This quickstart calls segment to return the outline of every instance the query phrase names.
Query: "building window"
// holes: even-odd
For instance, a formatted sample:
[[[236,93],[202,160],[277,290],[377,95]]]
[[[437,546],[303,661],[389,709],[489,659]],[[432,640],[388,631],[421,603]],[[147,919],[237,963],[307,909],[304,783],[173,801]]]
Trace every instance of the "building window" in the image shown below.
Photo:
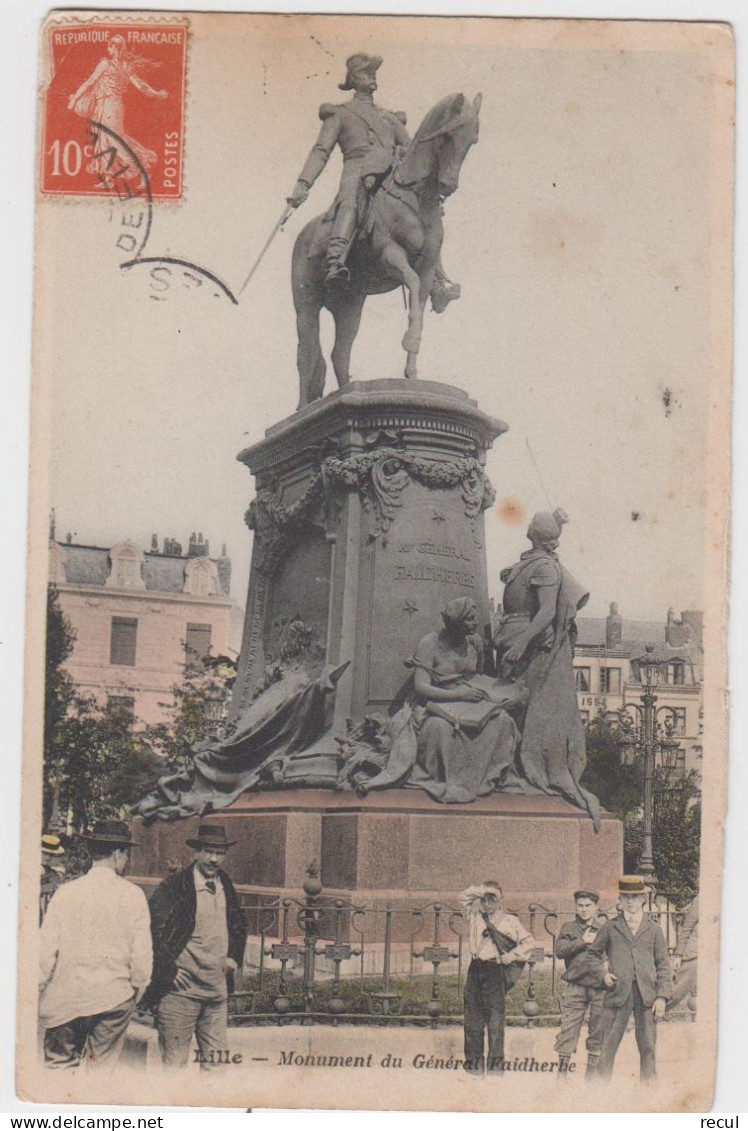
[[[575,688],[577,692],[589,692],[591,689],[591,671],[590,667],[574,667]]]
[[[116,665],[135,666],[136,662],[136,650],[137,628],[138,623],[137,618],[113,617],[111,625],[110,658],[110,664]]]
[[[126,716],[131,724],[134,722],[135,714],[135,696],[111,695],[107,697],[107,710],[110,714],[115,715]]]
[[[186,631],[186,668],[191,671],[200,670],[203,660],[210,654],[212,626],[210,624],[188,623]]]
[[[682,707],[680,708],[672,708],[665,720],[667,723],[669,717],[672,721],[674,735],[680,737],[685,736],[686,732],[686,708]]]
[[[189,560],[185,567],[185,576],[184,591],[196,597],[207,597],[219,595],[218,573],[216,563],[205,557],[197,557]]]
[[[668,663],[666,671],[666,682],[670,685],[685,685],[685,664],[682,662],[674,662]]]
[[[580,716],[582,721],[585,725],[589,722],[590,718],[590,714],[589,710],[580,710]]]
[[[123,542],[111,547],[109,556],[111,565],[110,572],[105,584],[108,588],[145,590],[145,584],[142,574],[142,567],[144,559],[142,551],[131,542]]]
[[[599,689],[601,694],[620,694],[621,690],[621,669],[617,667],[600,667],[600,685]]]

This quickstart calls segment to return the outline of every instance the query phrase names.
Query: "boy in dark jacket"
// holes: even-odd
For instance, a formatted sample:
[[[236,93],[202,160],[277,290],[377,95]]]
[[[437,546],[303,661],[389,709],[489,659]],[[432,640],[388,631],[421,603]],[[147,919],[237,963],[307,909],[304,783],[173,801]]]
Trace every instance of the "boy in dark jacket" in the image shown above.
[[[586,1078],[594,1076],[602,1049],[603,1033],[603,1004],[604,990],[602,984],[604,969],[602,960],[590,954],[590,949],[602,924],[597,918],[599,895],[595,892],[581,890],[574,893],[576,915],[574,920],[564,923],[555,945],[555,956],[565,962],[564,980],[566,985],[561,1005],[561,1026],[555,1041],[555,1049],[559,1055],[559,1073],[568,1071],[570,1061],[576,1050],[583,1022],[588,1018],[587,1055]]]
[[[192,1035],[196,1037],[198,1052],[197,1059],[203,1069],[217,1068],[221,1058],[215,1054],[227,1050],[227,993],[235,972],[241,969],[246,939],[246,922],[232,883],[220,866],[233,842],[228,841],[223,826],[200,825],[197,836],[186,843],[195,850],[193,864],[168,877],[159,885],[150,902],[154,957],[153,978],[144,999],[145,1006],[156,1007],[161,1057],[165,1066],[179,1068],[187,1066]]]

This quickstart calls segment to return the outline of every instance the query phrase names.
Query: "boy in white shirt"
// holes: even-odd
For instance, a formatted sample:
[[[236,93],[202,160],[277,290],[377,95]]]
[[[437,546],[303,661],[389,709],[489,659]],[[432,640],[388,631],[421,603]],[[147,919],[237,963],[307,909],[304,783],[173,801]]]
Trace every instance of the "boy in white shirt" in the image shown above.
[[[502,892],[500,885],[492,880],[467,888],[458,897],[466,912],[471,959],[464,992],[465,1071],[481,1076],[484,1070],[500,1075],[504,1058],[505,1001],[507,991],[514,985],[521,973],[524,964],[538,944],[516,917],[503,911],[501,906]],[[484,1057],[484,1033],[488,1033],[488,1058]]]

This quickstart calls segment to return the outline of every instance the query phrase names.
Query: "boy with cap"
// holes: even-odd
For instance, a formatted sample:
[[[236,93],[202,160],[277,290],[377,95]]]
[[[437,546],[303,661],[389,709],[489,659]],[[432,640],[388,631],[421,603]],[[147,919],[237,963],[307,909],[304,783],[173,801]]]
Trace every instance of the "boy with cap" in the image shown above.
[[[640,1077],[643,1082],[651,1082],[656,1075],[655,1058],[656,1022],[662,1020],[672,989],[672,973],[666,944],[660,928],[644,911],[648,893],[642,877],[622,876],[618,883],[620,914],[602,927],[590,948],[590,954],[608,962],[602,982],[606,989],[603,1012],[603,1046],[597,1075],[605,1080],[611,1077],[616,1054],[633,1010],[636,1040],[640,1055]]]
[[[467,916],[469,946],[471,958],[464,991],[464,1035],[465,1071],[481,1076],[485,1068],[490,1073],[501,1074],[504,1055],[505,1001],[507,992],[516,982],[525,963],[537,946],[536,941],[516,917],[503,911],[501,906],[502,890],[496,881],[486,881],[463,890],[459,897]],[[484,1061],[484,1033],[488,1033],[488,1059]]]
[[[98,821],[86,842],[93,864],[86,874],[59,887],[51,899],[41,929],[40,986],[40,1020],[45,1030],[44,1057],[47,1068],[74,1069],[85,1059],[89,1067],[113,1070],[119,1060],[131,1015],[151,976],[152,954],[148,905],[142,889],[123,879],[132,845],[127,824],[117,820]]]
[[[595,940],[602,922],[597,919],[599,896],[596,892],[581,890],[574,893],[576,915],[574,920],[564,923],[556,941],[555,956],[565,962],[565,972],[562,976],[566,984],[561,1005],[561,1025],[554,1046],[559,1055],[559,1072],[566,1072],[576,1050],[584,1019],[588,1017],[587,1056],[586,1078],[594,1077],[602,1048],[603,1032],[603,1002],[604,990],[602,984],[604,966],[601,959],[590,954],[590,947]]]
[[[196,836],[185,843],[194,849],[193,863],[166,878],[155,891],[150,904],[154,951],[154,974],[144,1002],[149,1007],[156,1006],[160,1053],[165,1066],[179,1068],[187,1066],[192,1036],[196,1037],[200,1067],[209,1070],[220,1066],[221,1058],[218,1054],[227,1051],[227,1009],[228,981],[241,968],[246,941],[246,921],[233,885],[221,865],[229,848],[236,842],[229,842],[223,826],[202,824]]]

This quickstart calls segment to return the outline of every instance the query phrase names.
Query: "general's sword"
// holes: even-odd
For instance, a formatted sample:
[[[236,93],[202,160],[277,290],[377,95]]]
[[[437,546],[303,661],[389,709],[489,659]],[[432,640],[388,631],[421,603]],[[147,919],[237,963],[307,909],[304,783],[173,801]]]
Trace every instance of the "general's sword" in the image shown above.
[[[238,293],[239,297],[250,281],[276,235],[282,230],[289,217],[295,209],[296,205],[288,203],[285,208],[280,218],[274,227],[252,266]]]

